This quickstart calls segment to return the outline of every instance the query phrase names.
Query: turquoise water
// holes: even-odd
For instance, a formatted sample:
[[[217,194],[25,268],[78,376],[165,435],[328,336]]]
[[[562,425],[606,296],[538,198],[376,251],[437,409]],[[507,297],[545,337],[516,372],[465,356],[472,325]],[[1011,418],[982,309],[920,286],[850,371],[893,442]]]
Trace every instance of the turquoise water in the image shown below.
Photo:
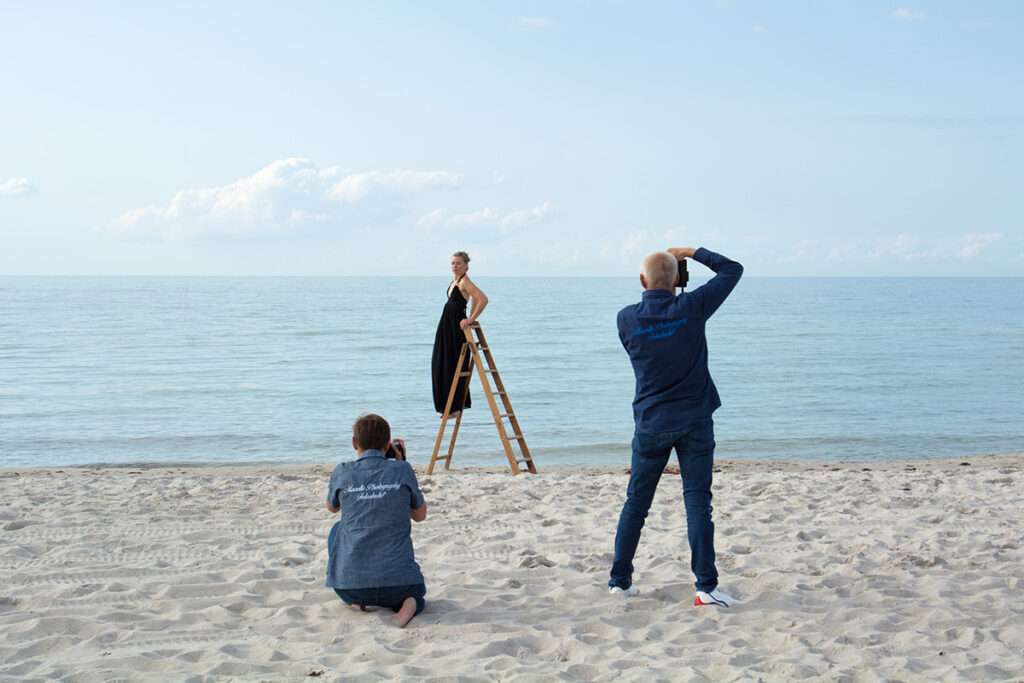
[[[379,411],[408,442],[414,462],[428,458],[437,426],[431,398],[430,359],[435,327],[444,302],[446,278],[0,278],[0,466],[50,466],[91,463],[268,461],[329,463],[350,455],[350,424],[361,411]],[[876,460],[1024,451],[1024,279],[783,279],[746,277],[709,325],[710,366],[725,405],[715,414],[720,456],[724,457]],[[491,278],[476,276],[492,300],[482,323],[538,465],[628,463],[633,377],[614,330],[617,309],[640,298],[634,278],[555,279]],[[456,465],[504,465],[499,443],[477,383],[474,409],[468,411],[456,455]]]

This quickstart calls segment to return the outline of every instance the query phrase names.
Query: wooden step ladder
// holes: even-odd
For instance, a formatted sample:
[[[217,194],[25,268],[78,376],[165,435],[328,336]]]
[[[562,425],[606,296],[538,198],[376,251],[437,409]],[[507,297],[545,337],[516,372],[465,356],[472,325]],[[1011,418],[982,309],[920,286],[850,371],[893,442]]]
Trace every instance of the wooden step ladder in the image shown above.
[[[464,405],[473,370],[464,364],[468,354],[472,355],[473,363],[478,373],[505,453],[513,474],[519,474],[523,465],[531,473],[537,472],[524,436],[482,330],[478,322],[463,330],[466,340],[462,346],[444,412],[442,416],[432,455],[426,471],[428,475],[432,474],[437,461],[443,460],[445,471],[450,468],[463,411],[458,411],[446,455],[440,455],[441,446],[457,392],[461,394],[458,406]],[[522,456],[517,458],[511,444],[517,443]],[[495,397],[500,397],[504,413],[499,407]],[[511,436],[506,432],[506,420],[511,428]],[[493,379],[496,391],[492,391],[489,377]]]

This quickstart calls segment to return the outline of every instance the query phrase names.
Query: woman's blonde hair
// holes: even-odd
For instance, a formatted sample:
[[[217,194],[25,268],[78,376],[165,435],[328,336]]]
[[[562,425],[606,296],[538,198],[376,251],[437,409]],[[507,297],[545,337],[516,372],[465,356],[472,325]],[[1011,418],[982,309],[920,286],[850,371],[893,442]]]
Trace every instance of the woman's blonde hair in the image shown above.
[[[454,257],[460,258],[464,263],[468,265],[470,261],[470,257],[467,252],[463,251],[457,251],[452,254],[453,258]]]

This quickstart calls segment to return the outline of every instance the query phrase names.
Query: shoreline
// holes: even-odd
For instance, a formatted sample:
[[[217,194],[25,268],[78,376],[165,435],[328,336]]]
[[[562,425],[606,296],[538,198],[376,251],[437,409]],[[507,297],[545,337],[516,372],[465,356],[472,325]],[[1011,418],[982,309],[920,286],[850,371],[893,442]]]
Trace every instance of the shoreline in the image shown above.
[[[1024,458],[1024,451],[978,453],[959,456],[919,457],[896,457],[885,460],[835,459],[773,459],[739,458],[716,459],[715,468],[769,467],[814,469],[835,467],[881,469],[911,465],[942,467],[967,461],[999,462]],[[210,471],[220,469],[235,471],[248,468],[301,470],[312,467],[332,468],[339,462],[356,459],[354,453],[348,457],[337,461],[314,462],[232,461],[178,461],[158,462],[94,463],[52,466],[28,466],[0,467],[0,477],[18,474],[96,470],[193,470]],[[572,472],[614,473],[630,467],[627,453],[621,464],[613,465],[606,464],[596,465],[563,464],[545,465],[542,460],[534,459],[541,474],[547,471],[567,473]],[[493,473],[508,472],[508,468],[499,462],[492,466],[455,466],[446,474],[467,473]],[[410,460],[418,475],[423,475],[427,463]],[[676,460],[672,455],[667,468],[672,469]],[[442,469],[432,476],[439,476],[447,473]]]

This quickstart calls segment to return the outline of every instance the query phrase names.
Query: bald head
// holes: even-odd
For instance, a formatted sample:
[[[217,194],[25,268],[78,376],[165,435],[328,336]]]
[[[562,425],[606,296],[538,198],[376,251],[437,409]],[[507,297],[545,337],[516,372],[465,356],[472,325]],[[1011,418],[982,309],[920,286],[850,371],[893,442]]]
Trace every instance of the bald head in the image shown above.
[[[678,260],[668,252],[661,251],[649,254],[643,261],[641,274],[643,278],[645,289],[664,289],[673,290],[678,272]]]

